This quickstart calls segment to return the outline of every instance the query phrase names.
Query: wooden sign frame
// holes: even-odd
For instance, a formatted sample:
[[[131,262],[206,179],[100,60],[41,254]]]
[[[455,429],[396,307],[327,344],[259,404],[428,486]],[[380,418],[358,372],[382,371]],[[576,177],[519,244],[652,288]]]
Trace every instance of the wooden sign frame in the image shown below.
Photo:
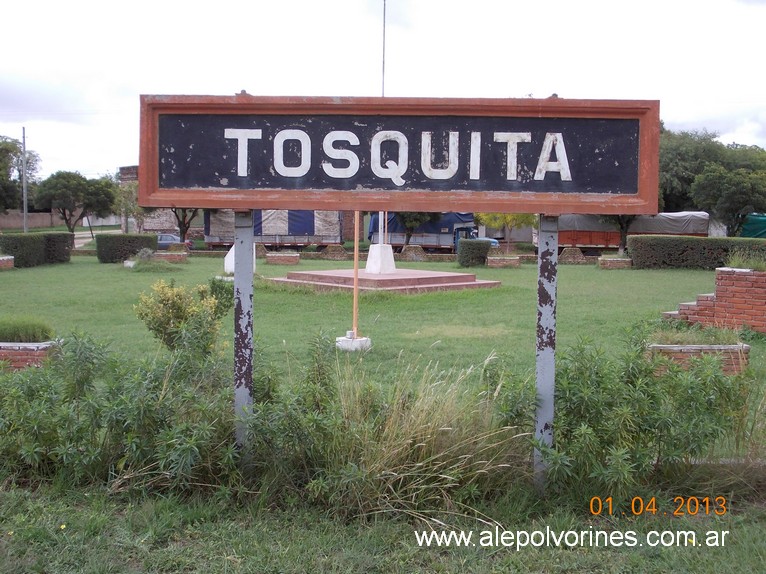
[[[237,210],[264,209],[295,209],[389,211],[462,211],[558,214],[571,213],[608,214],[656,214],[658,210],[659,156],[659,101],[649,100],[468,99],[280,97],[256,97],[244,93],[234,96],[207,96],[141,95],[141,123],[139,181],[139,205],[149,207],[227,208]],[[283,139],[277,144],[273,133],[276,129],[308,139],[312,122],[332,130],[336,118],[346,123],[333,134],[349,134],[348,126],[394,125],[387,133],[403,134],[410,123],[422,126],[410,134],[412,155],[417,156],[406,175],[410,182],[418,170],[431,175],[406,185],[362,176],[376,160],[359,152],[362,167],[354,180],[338,181],[338,188],[323,173],[309,174],[323,186],[312,185],[309,177],[281,178],[290,185],[274,185],[269,176],[298,171],[282,154]],[[230,184],[237,179],[237,145],[273,149],[265,184]],[[480,181],[468,167],[468,142],[478,132],[482,142],[471,162],[492,145],[494,156],[506,158],[494,162],[494,177],[507,172],[508,188]],[[608,180],[596,193],[578,183],[584,173],[598,186],[602,165],[622,177],[622,162],[609,157],[609,145],[630,157],[629,185],[614,192]],[[444,141],[434,141],[434,148],[447,147],[447,129],[459,132],[462,148],[449,148],[464,163],[450,172],[440,164],[430,166],[430,136]],[[511,179],[511,150],[534,148],[540,160],[528,161],[528,187]],[[348,160],[321,158],[321,143],[314,143],[313,164],[301,170],[301,174],[321,168],[342,172]],[[179,140],[187,156],[199,155],[187,163],[205,176],[196,181],[196,173],[178,175],[177,150]],[[570,152],[593,155],[579,165],[561,167],[565,150],[557,145],[566,140]],[[217,127],[203,134],[190,133],[183,119],[205,121]],[[257,126],[263,117],[264,130],[219,130],[219,121]],[[229,171],[211,185],[205,166],[219,174],[222,161]],[[197,151],[212,141],[216,145],[227,145],[227,153]],[[605,127],[611,130],[605,153],[598,140]],[[236,134],[258,132],[258,141],[252,142]],[[268,128],[283,118],[290,129]],[[335,137],[341,144],[330,153],[341,154],[345,135]],[[521,125],[520,132],[509,136],[508,126]],[[630,135],[621,136],[622,125],[632,126]],[[362,138],[358,150],[369,149],[370,143]],[[496,122],[500,126],[492,132],[487,126]],[[378,157],[378,173],[384,170]]]

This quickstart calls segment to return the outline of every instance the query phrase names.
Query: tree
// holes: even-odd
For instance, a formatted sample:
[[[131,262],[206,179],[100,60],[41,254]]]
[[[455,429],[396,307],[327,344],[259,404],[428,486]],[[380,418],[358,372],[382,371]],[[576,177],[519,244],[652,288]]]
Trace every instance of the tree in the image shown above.
[[[21,193],[16,183],[8,180],[0,180],[0,214],[6,214],[8,209],[18,209],[20,202]]]
[[[620,233],[620,239],[618,247],[618,251],[619,257],[623,255],[627,246],[628,231],[630,226],[635,219],[637,215],[603,215],[600,219],[605,222],[615,225],[618,229]]]
[[[405,246],[409,244],[412,235],[417,228],[424,224],[437,222],[443,215],[439,212],[396,212],[395,216],[399,222],[405,229]]]
[[[154,208],[145,208],[138,206],[138,182],[134,181],[128,181],[117,185],[115,189],[115,199],[113,207],[116,213],[120,214],[121,220],[121,229],[124,233],[128,233],[128,221],[131,217],[135,223],[137,232],[142,234],[146,215],[154,210]]]
[[[754,145],[749,146],[733,143],[726,146],[726,149],[722,163],[723,166],[730,170],[740,169],[741,168],[753,171],[766,171],[766,150]]]
[[[533,214],[505,213],[474,213],[474,219],[476,222],[486,226],[502,230],[506,246],[510,245],[510,236],[512,229],[517,227],[534,226],[537,224],[537,216]]]
[[[4,213],[9,209],[16,209],[20,207],[22,202],[23,155],[23,147],[20,141],[0,135],[0,213]],[[34,184],[36,180],[40,162],[38,153],[26,149],[26,164],[27,180],[29,184]]]
[[[102,217],[110,214],[114,198],[116,184],[111,178],[87,179],[77,172],[58,171],[39,184],[34,195],[34,202],[36,207],[40,209],[50,209],[60,215],[69,231],[73,233],[77,225],[85,216],[90,214]]]
[[[174,214],[178,225],[180,238],[182,242],[186,240],[186,236],[193,220],[198,214],[198,208],[172,208],[171,210]]]
[[[734,236],[739,233],[746,217],[749,213],[766,211],[766,171],[751,171],[744,169],[730,171],[718,164],[710,164],[695,179],[691,188],[691,195],[697,205],[702,209],[708,212],[726,226],[727,236]]]
[[[663,128],[661,132],[659,156],[660,164],[660,208],[664,211],[677,211],[692,210],[696,208],[691,195],[691,187],[694,180],[704,169],[707,164],[712,162],[722,164],[727,152],[725,146],[716,140],[718,134],[706,131],[684,131],[676,133]]]

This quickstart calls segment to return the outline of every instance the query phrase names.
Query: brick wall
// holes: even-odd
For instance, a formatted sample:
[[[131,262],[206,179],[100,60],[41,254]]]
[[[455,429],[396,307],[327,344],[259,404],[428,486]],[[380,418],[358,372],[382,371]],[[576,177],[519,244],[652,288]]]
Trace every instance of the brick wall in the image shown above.
[[[632,259],[626,258],[617,258],[599,257],[598,262],[599,268],[604,269],[627,269],[632,267]]]
[[[667,358],[684,367],[688,366],[693,358],[698,358],[704,354],[715,354],[720,358],[722,371],[727,374],[738,374],[748,366],[750,346],[743,344],[736,345],[649,345],[649,352],[653,355],[660,355]]]
[[[500,268],[511,267],[513,268],[520,267],[521,261],[520,257],[514,256],[497,256],[489,255],[487,258],[487,266],[493,268]]]
[[[283,265],[297,265],[300,261],[300,254],[296,253],[282,252],[267,252],[266,261],[268,264]]]
[[[720,268],[716,270],[715,293],[699,295],[695,302],[680,304],[677,312],[666,313],[666,316],[672,316],[685,321],[711,326],[738,329],[746,325],[755,331],[766,333],[766,273],[744,269]]]
[[[14,263],[15,259],[14,256],[0,256],[0,270],[14,269]]]
[[[0,343],[0,360],[8,362],[12,370],[17,370],[31,366],[41,366],[43,361],[47,358],[53,346],[53,342],[37,343],[9,343]]]

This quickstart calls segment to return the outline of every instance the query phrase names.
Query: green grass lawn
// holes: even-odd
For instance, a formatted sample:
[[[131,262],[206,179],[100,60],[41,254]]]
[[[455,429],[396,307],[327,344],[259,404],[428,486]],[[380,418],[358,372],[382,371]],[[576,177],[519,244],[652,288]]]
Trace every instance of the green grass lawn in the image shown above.
[[[466,368],[481,364],[492,352],[502,356],[520,373],[534,368],[537,275],[535,265],[524,265],[518,269],[477,269],[477,277],[502,281],[500,288],[406,295],[364,292],[360,298],[359,333],[372,338],[373,350],[364,360],[367,369],[389,368],[398,362],[408,364],[416,360],[437,361],[444,367]],[[42,317],[50,321],[59,337],[78,330],[113,341],[119,351],[141,355],[158,352],[160,345],[149,334],[132,309],[139,295],[160,279],[190,286],[203,283],[222,272],[222,258],[191,258],[190,264],[174,266],[171,272],[139,273],[111,264],[99,264],[95,257],[77,256],[70,264],[18,270],[0,276],[0,294],[8,305],[4,313]],[[561,266],[557,285],[559,295],[557,328],[559,348],[569,346],[584,336],[612,352],[621,348],[625,329],[640,319],[657,318],[662,311],[676,309],[679,302],[693,300],[697,294],[713,291],[714,272],[680,270],[604,271],[591,266]],[[350,293],[316,293],[307,290],[279,287],[258,280],[254,297],[254,330],[270,360],[285,366],[291,356],[304,356],[308,341],[321,331],[332,337],[341,336],[351,327],[352,297]],[[258,262],[257,275],[264,277],[284,276],[291,268]],[[323,269],[351,266],[351,262],[302,261],[299,269]],[[456,264],[403,264],[399,266],[460,271]],[[233,340],[233,320],[225,320],[223,341]]]
[[[413,526],[400,520],[382,520],[371,524],[339,523],[314,512],[266,511],[232,507],[212,501],[182,501],[172,498],[120,501],[92,491],[64,495],[46,490],[34,493],[18,490],[0,493],[0,572],[101,573],[356,573],[373,574],[498,573],[521,572],[546,573],[669,573],[721,574],[763,571],[766,510],[754,506],[724,519],[616,519],[610,524],[583,521],[568,512],[551,508],[533,519],[527,518],[508,524],[507,530],[594,530],[606,528],[626,533],[635,532],[637,544],[633,547],[570,548],[482,546],[443,548],[424,548],[417,545]],[[724,547],[692,546],[649,546],[655,539],[646,537],[650,531],[729,532]],[[490,527],[474,524],[465,526],[475,537]]]
[[[314,508],[278,510],[216,497],[186,499],[157,495],[146,496],[108,495],[99,489],[71,490],[54,482],[27,489],[0,484],[0,574],[15,572],[85,573],[182,572],[216,573],[232,572],[431,573],[552,572],[632,573],[655,572],[725,573],[762,571],[766,560],[766,499],[756,482],[749,498],[733,502],[725,516],[672,517],[672,499],[662,499],[659,515],[590,517],[587,509],[564,508],[526,492],[509,492],[506,498],[485,511],[510,531],[636,531],[637,546],[591,547],[586,543],[569,547],[509,548],[502,545],[437,548],[419,548],[413,531],[423,527],[400,518],[383,517],[364,523],[331,519]],[[503,358],[508,369],[528,377],[534,368],[537,267],[527,264],[518,269],[475,269],[478,278],[501,280],[501,288],[415,295],[362,294],[360,306],[360,332],[373,340],[373,349],[362,357],[347,357],[354,367],[382,381],[413,365],[437,361],[442,368],[477,369],[493,353]],[[223,260],[197,257],[169,272],[138,273],[116,265],[99,264],[95,257],[77,256],[70,263],[1,273],[2,315],[25,315],[48,319],[60,337],[77,330],[112,341],[113,351],[141,357],[164,351],[134,314],[133,306],[158,278],[189,286],[204,283],[222,271]],[[713,271],[665,270],[602,271],[594,266],[560,266],[558,281],[558,348],[562,351],[585,336],[613,354],[622,352],[625,330],[639,320],[659,318],[659,314],[714,288]],[[351,293],[322,293],[275,286],[258,279],[255,292],[255,329],[267,359],[288,375],[305,364],[310,341],[321,331],[334,338],[351,328]],[[646,538],[650,531],[681,531],[729,533],[724,546],[652,546]],[[766,342],[752,342],[751,361],[763,382]],[[257,273],[263,277],[283,276],[292,268],[268,265],[259,259]],[[300,269],[323,269],[350,266],[350,262],[302,261]],[[460,271],[455,264],[398,264],[405,267]],[[455,524],[478,534],[492,527],[476,522]],[[233,319],[229,316],[221,339],[231,346]]]

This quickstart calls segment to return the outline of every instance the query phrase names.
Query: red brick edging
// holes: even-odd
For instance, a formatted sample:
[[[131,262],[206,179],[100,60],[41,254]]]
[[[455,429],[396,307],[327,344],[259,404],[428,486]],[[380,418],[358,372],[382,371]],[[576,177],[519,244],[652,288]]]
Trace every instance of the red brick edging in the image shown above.
[[[14,269],[15,256],[4,256],[0,255],[0,270]]]
[[[17,370],[32,366],[37,367],[41,366],[43,362],[49,355],[55,344],[52,340],[47,342],[35,343],[0,342],[0,361],[7,361],[12,370]]]
[[[653,344],[648,346],[649,352],[653,355],[660,355],[668,358],[683,367],[688,367],[692,359],[700,357],[704,354],[714,354],[720,357],[722,370],[726,375],[738,374],[746,368],[749,362],[750,345],[740,343],[732,345],[665,345]]]

